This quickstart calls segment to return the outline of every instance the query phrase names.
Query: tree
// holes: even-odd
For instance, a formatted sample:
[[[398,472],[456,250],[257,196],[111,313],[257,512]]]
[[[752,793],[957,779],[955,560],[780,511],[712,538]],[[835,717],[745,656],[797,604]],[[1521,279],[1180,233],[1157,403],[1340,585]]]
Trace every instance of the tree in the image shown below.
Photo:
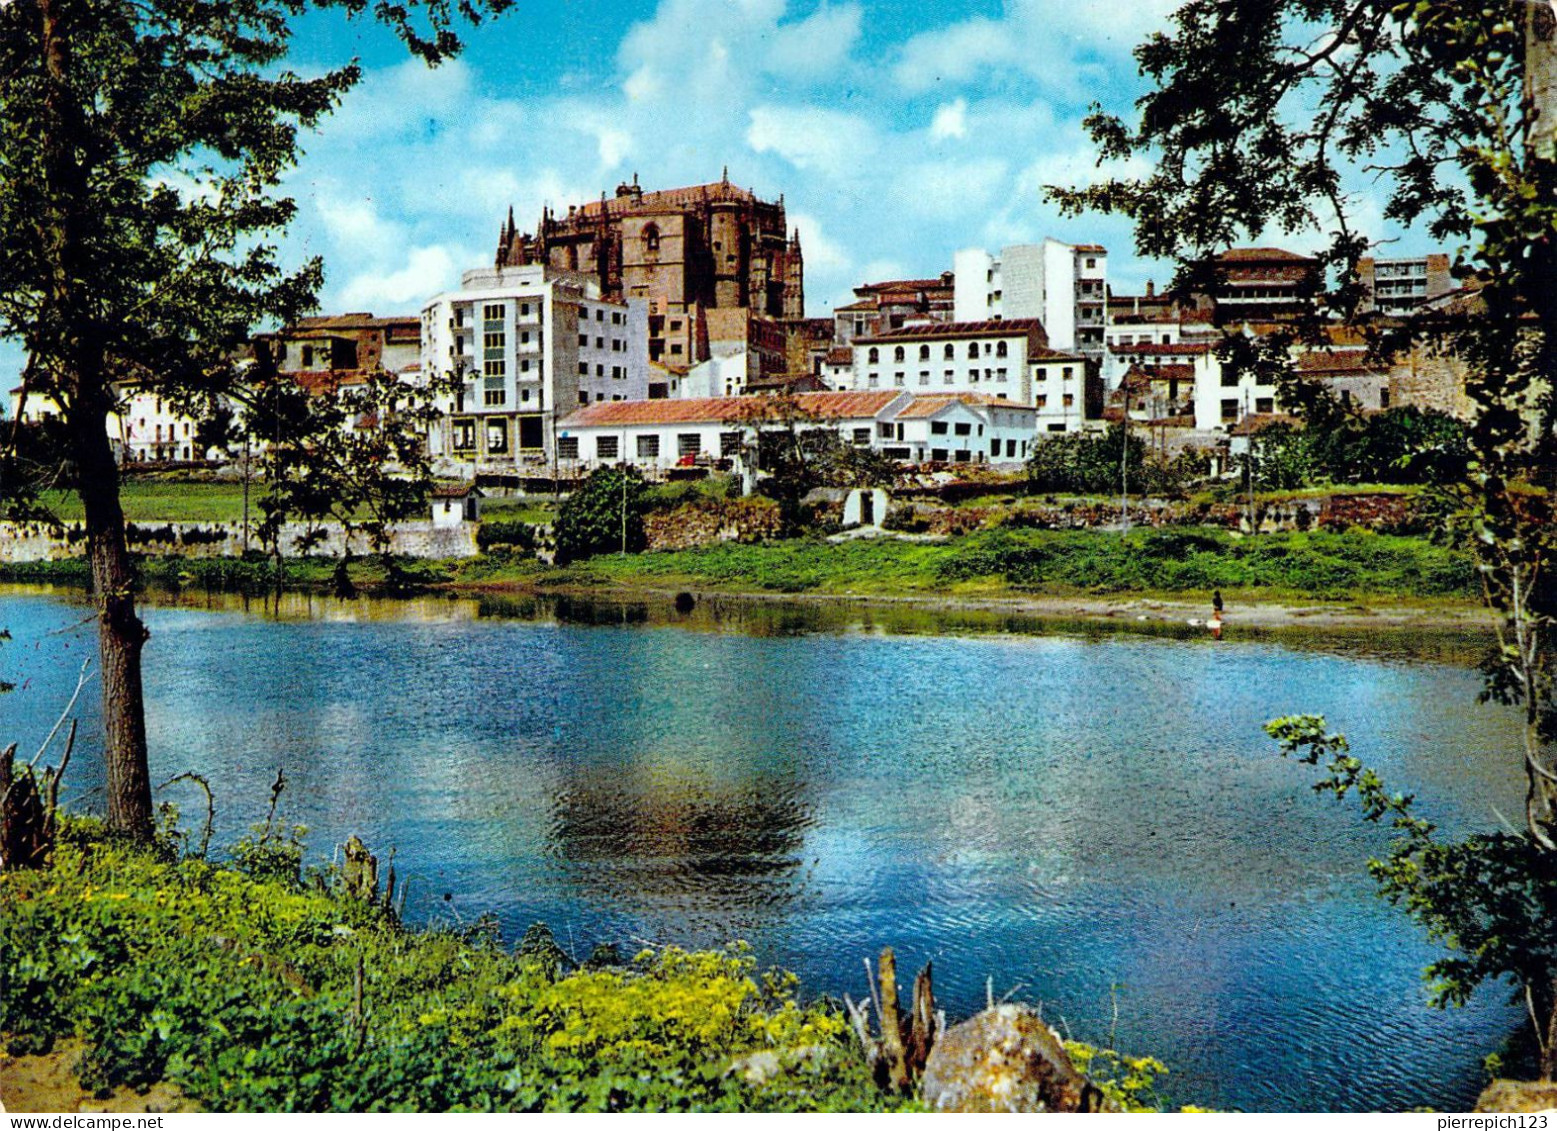
[[[646,544],[643,516],[647,506],[644,480],[635,467],[624,465],[615,468],[597,467],[561,505],[554,526],[557,564],[562,565],[601,553],[642,551]]]
[[[1326,233],[1325,278],[1311,313],[1249,361],[1287,357],[1290,338],[1319,337],[1324,317],[1336,315],[1363,330],[1379,356],[1420,341],[1454,353],[1468,367],[1467,391],[1478,407],[1468,435],[1469,469],[1457,492],[1464,526],[1473,531],[1488,605],[1495,612],[1501,642],[1486,664],[1486,697],[1520,705],[1524,715],[1522,762],[1528,785],[1521,866],[1537,877],[1557,874],[1557,707],[1552,700],[1557,587],[1552,492],[1557,479],[1557,6],[1543,0],[1189,0],[1135,55],[1153,88],[1140,100],[1135,124],[1096,109],[1087,122],[1103,158],[1146,157],[1154,171],[1145,177],[1109,179],[1088,188],[1049,190],[1066,209],[1115,211],[1134,219],[1139,252],[1179,260],[1176,289],[1215,290],[1217,251],[1269,231]],[[1456,267],[1472,287],[1453,310],[1396,323],[1360,313],[1356,262],[1370,247],[1353,222],[1349,182],[1367,175],[1383,190],[1386,218],[1425,226],[1435,239],[1463,241]],[[1549,965],[1505,963],[1498,971],[1520,980],[1529,1001],[1546,1078],[1557,1074],[1557,994]],[[1290,398],[1301,405],[1303,393],[1284,364]],[[1549,917],[1537,927],[1548,949],[1556,924]]]
[[[746,397],[727,423],[747,436],[746,447],[758,479],[758,491],[778,503],[781,531],[791,536],[804,526],[804,497],[817,487],[883,486],[891,483],[896,466],[888,459],[846,443],[835,425],[811,410],[795,393]]]
[[[297,155],[297,130],[315,125],[360,77],[355,63],[308,79],[284,68],[294,18],[310,7],[332,7],[354,17],[368,10],[368,0],[236,0],[218,5],[175,0],[15,0],[0,7],[0,333],[22,342],[28,356],[22,395],[45,397],[58,404],[82,502],[98,614],[109,826],[136,839],[150,837],[152,818],[141,675],[146,630],[137,615],[117,474],[106,426],[117,382],[132,380],[184,403],[210,399],[238,380],[236,358],[256,323],[291,320],[310,307],[322,273],[317,260],[286,272],[268,239],[286,226],[296,207],[273,191]],[[373,17],[391,26],[415,54],[433,64],[459,48],[451,21],[505,8],[509,0],[408,0],[373,4]],[[24,486],[11,462],[0,471],[0,488],[13,495]]]

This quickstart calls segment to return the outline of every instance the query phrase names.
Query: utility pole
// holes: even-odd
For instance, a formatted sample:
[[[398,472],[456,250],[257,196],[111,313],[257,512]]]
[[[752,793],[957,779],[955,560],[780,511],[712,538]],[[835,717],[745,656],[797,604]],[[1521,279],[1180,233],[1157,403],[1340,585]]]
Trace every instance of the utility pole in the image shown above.
[[[1131,395],[1127,384],[1125,389],[1124,408],[1121,423],[1121,514],[1122,520],[1121,535],[1128,534],[1130,528],[1128,504],[1128,478],[1129,430]]]
[[[627,549],[627,478],[625,463],[618,468],[621,484],[621,554],[625,556]]]

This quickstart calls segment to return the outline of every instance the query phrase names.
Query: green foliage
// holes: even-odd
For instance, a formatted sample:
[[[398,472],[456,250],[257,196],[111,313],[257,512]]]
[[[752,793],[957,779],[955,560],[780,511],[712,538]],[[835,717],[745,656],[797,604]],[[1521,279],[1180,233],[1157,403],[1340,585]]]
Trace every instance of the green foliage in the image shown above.
[[[1466,426],[1455,418],[1436,411],[1405,406],[1366,416],[1339,414],[1328,428],[1313,423],[1302,429],[1283,423],[1270,426],[1251,438],[1251,452],[1240,461],[1245,483],[1252,463],[1257,489],[1290,490],[1327,483],[1409,484],[1441,486],[1463,481],[1470,460]]]
[[[1103,1049],[1068,1039],[1063,1046],[1077,1070],[1090,1078],[1108,1100],[1122,1111],[1130,1113],[1147,1113],[1165,1111],[1166,1100],[1157,1090],[1158,1083],[1170,1071],[1161,1061],[1153,1057],[1130,1057],[1111,1049]]]
[[[647,508],[644,481],[636,468],[624,466],[619,468],[602,467],[595,469],[561,505],[554,526],[557,564],[563,565],[598,554],[621,552],[637,553],[645,547],[643,516]]]
[[[1368,862],[1381,897],[1402,908],[1435,941],[1443,943],[1451,953],[1425,968],[1434,1005],[1463,1005],[1478,985],[1490,981],[1511,982],[1522,1005],[1528,992],[1532,1018],[1550,1016],[1557,991],[1557,855],[1528,836],[1509,833],[1474,834],[1456,842],[1444,841],[1433,823],[1417,814],[1413,796],[1389,792],[1378,774],[1353,755],[1344,736],[1328,733],[1322,716],[1297,716],[1272,720],[1265,729],[1280,745],[1282,755],[1324,770],[1314,789],[1341,799],[1355,793],[1366,821],[1388,825],[1394,834],[1386,857]]]
[[[477,545],[485,553],[495,546],[510,546],[527,553],[533,552],[537,544],[537,530],[533,524],[515,519],[499,519],[495,520],[483,520],[477,531]]]
[[[1169,464],[1148,456],[1144,437],[1130,432],[1127,442],[1125,429],[1116,423],[1103,434],[1076,432],[1039,436],[1027,463],[1028,488],[1031,493],[1054,493],[1119,495],[1124,484],[1132,495],[1160,495],[1181,491],[1195,471],[1191,464]]]
[[[319,1110],[879,1110],[905,1103],[877,1091],[837,1009],[798,1001],[792,976],[762,976],[742,946],[724,952],[644,951],[623,965],[594,965],[568,973],[569,963],[530,952],[505,953],[492,931],[406,931],[381,909],[345,896],[332,883],[300,884],[104,841],[92,826],[71,822],[48,870],[0,873],[0,1030],[11,1034],[13,1050],[37,1049],[74,1032],[87,1042],[82,1081],[95,1088],[171,1080],[212,1111]],[[782,1070],[763,1083],[748,1083],[731,1061],[760,1049],[777,1052]],[[363,972],[360,1013],[354,1001],[358,965]]]

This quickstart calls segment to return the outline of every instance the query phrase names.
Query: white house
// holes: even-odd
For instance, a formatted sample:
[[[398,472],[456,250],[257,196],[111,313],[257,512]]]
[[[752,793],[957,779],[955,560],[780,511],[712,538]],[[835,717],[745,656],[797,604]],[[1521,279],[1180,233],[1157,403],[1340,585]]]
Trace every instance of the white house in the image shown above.
[[[905,403],[892,404],[877,423],[875,446],[886,456],[907,462],[969,463],[973,462],[1014,463],[1025,461],[1035,438],[1035,408],[981,394],[953,393],[910,397]]]
[[[425,375],[460,373],[465,379],[458,395],[445,404],[446,417],[429,438],[433,455],[454,462],[467,472],[516,470],[525,466],[544,466],[552,456],[556,421],[584,404],[643,400],[648,396],[647,302],[636,298],[624,304],[604,301],[594,278],[535,265],[464,272],[461,289],[434,297],[422,311],[422,371]]]
[[[855,390],[905,390],[916,394],[970,392],[1023,403],[1031,403],[1029,361],[1048,347],[1044,327],[1037,319],[998,319],[978,322],[927,322],[912,324],[890,332],[856,338],[852,346],[853,364],[848,376]]]
[[[1031,403],[1036,412],[1036,431],[1046,433],[1080,431],[1089,417],[1100,415],[1101,403],[1089,403],[1089,393],[1100,393],[1101,389],[1089,391],[1089,380],[1096,382],[1095,371],[1088,359],[1079,354],[1045,349],[1037,352],[1030,360]]]

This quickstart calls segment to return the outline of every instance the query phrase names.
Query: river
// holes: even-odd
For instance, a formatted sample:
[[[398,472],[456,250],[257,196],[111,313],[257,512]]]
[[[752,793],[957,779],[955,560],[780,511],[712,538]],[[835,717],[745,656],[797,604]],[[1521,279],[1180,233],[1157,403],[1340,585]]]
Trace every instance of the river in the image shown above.
[[[987,991],[1036,1003],[1069,1034],[1165,1060],[1174,1101],[1252,1110],[1464,1108],[1481,1084],[1479,1062],[1522,1021],[1501,986],[1484,990],[1466,1010],[1428,1009],[1419,970],[1437,952],[1373,893],[1363,862],[1384,848],[1384,833],[1309,787],[1315,771],[1281,760],[1260,725],[1281,713],[1323,713],[1392,787],[1419,794],[1426,813],[1454,832],[1489,827],[1522,811],[1514,717],[1477,703],[1476,647],[1458,639],[1374,634],[1240,637],[1234,609],[1220,645],[1185,627],[1146,634],[974,614],[706,601],[690,616],[632,604],[454,599],[342,603],[293,595],[277,611],[227,595],[153,598],[145,684],[154,781],[191,769],[209,777],[218,797],[217,844],[229,843],[261,817],[277,766],[286,768],[283,815],[305,826],[316,861],[353,831],[409,878],[412,921],[466,923],[491,912],[511,941],[538,920],[580,958],[597,942],[713,945],[745,939],[761,961],[796,970],[807,993],[865,993],[863,959],[891,943],[904,970],[933,959],[938,997],[954,1019],[981,1007]],[[94,638],[79,594],[0,587],[0,670],[22,686],[0,701],[0,736],[33,750],[68,697]],[[89,808],[101,783],[95,685],[80,704],[83,739],[65,792]],[[184,785],[165,791],[197,826],[204,802]]]

